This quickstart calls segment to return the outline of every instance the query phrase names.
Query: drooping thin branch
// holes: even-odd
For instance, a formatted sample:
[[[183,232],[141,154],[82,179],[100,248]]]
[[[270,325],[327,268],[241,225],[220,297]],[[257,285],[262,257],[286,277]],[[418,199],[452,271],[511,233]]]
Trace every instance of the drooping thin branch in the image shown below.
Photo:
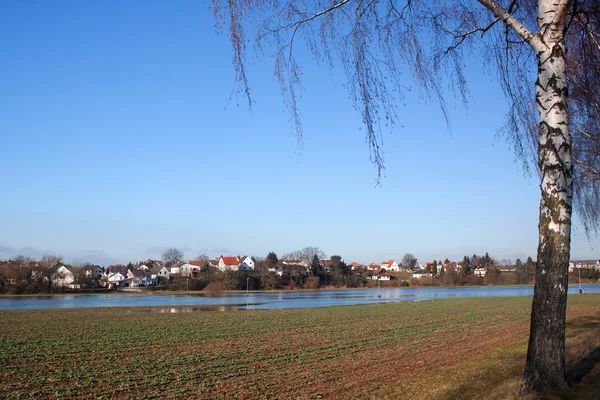
[[[336,3],[332,6],[321,11],[313,14],[308,17],[298,20],[272,30],[270,33],[275,33],[282,30],[285,30],[302,25],[328,13],[334,11],[348,3],[353,0],[343,0],[338,3]]]
[[[453,34],[453,37],[459,41],[450,46],[446,49],[444,53],[446,54],[454,50],[460,46],[468,36],[480,32],[482,36],[490,29],[499,21],[502,19],[496,18],[486,27],[478,27],[466,32],[459,34]]]

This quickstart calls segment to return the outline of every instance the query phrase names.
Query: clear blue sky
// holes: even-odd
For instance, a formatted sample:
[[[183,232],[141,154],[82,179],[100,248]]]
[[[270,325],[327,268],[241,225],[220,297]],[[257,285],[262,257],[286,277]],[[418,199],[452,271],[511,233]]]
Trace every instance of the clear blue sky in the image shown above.
[[[455,258],[487,251],[496,258],[536,257],[539,191],[536,177],[527,178],[513,156],[509,143],[496,136],[507,108],[494,74],[484,75],[480,66],[469,61],[472,97],[467,109],[450,97],[451,129],[447,127],[437,105],[408,92],[395,131],[384,135],[386,171],[381,186],[376,187],[376,169],[370,164],[360,119],[348,100],[341,68],[332,72],[307,60],[304,75],[305,88],[300,104],[304,126],[304,141],[301,155],[285,113],[271,62],[253,57],[250,49],[249,77],[255,103],[250,111],[244,98],[229,100],[235,80],[228,37],[214,33],[214,20],[205,2],[77,1],[4,1],[0,14],[0,163],[0,258],[22,253],[36,257],[51,252],[73,259],[104,263],[159,258],[164,247],[180,247],[190,259],[201,253],[266,255],[269,250],[280,254],[307,246],[319,246],[329,255],[338,253],[348,261],[375,262],[413,252],[420,260]],[[577,223],[573,231],[572,258],[597,258],[598,240],[588,241]]]

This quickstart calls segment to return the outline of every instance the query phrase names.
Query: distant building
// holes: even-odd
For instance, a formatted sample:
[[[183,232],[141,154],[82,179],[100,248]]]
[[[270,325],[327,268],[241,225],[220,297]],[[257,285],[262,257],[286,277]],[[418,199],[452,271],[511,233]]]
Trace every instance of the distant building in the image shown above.
[[[222,271],[226,271],[228,270],[233,271],[238,270],[240,266],[240,262],[238,258],[234,256],[221,256],[219,259],[218,264],[218,268]]]
[[[393,271],[400,271],[400,268],[398,264],[395,260],[390,259],[390,260],[382,262],[380,265],[381,268],[386,270]]]
[[[578,260],[576,261],[570,261],[569,266],[569,272],[573,272],[576,269],[596,269],[600,270],[600,260]]]
[[[389,281],[390,279],[390,273],[385,269],[381,268],[376,274],[371,277],[372,280]]]
[[[182,276],[192,276],[195,272],[199,272],[205,265],[204,261],[200,261],[192,260],[194,261],[189,261],[181,266],[180,268],[180,272]]]
[[[126,273],[127,269],[126,265],[120,264],[112,264],[108,267],[107,272],[108,275],[119,273],[124,276]]]
[[[250,270],[254,270],[255,264],[251,257],[247,256],[243,256],[241,259],[241,262],[239,268],[240,270],[244,270],[246,271]]]

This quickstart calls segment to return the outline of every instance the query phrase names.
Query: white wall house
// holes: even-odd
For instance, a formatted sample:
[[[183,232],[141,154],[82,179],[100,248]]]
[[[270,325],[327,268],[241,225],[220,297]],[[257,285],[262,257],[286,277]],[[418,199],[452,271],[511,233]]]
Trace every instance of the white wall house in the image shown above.
[[[143,271],[138,269],[139,270],[128,270],[126,276],[129,281],[130,287],[148,287],[153,285],[153,282],[150,276]]]
[[[474,275],[481,277],[485,277],[486,275],[486,269],[483,267],[479,267],[474,270]]]
[[[52,277],[54,285],[58,287],[67,287],[76,288],[74,282],[75,281],[73,272],[64,266],[60,266],[56,271]]]
[[[401,269],[395,260],[389,260],[382,263],[381,263],[380,267],[383,269],[390,271],[398,271]]]
[[[221,256],[219,259],[217,268],[218,267],[221,271],[234,270],[238,270],[240,266],[240,262],[238,258],[237,257]]]
[[[244,270],[246,271],[250,270],[254,270],[255,264],[253,260],[248,256],[243,256],[245,257],[242,257],[240,265],[240,270]]]
[[[587,260],[583,261],[570,261],[569,266],[569,272],[572,272],[576,269],[600,269],[600,260]]]
[[[307,268],[309,267],[309,265],[306,261],[302,260],[295,260],[287,259],[283,259],[279,262],[283,265],[301,265]]]
[[[180,272],[182,276],[191,276],[193,272],[199,272],[204,265],[205,264],[201,261],[190,261],[187,263],[183,264],[180,268]]]
[[[372,276],[371,279],[374,280],[388,281],[390,280],[390,276],[388,271],[382,268],[378,273]]]
[[[420,279],[421,278],[427,278],[427,277],[431,278],[433,275],[432,273],[428,273],[423,271],[419,271],[417,272],[413,272],[412,277]]]
[[[101,267],[97,265],[90,265],[92,266],[88,266],[84,267],[85,275],[87,278],[96,279],[100,278],[102,275],[103,271]]]
[[[107,280],[109,285],[110,286],[114,285],[115,286],[122,286],[126,281],[127,280],[125,276],[120,273],[115,273],[109,275]]]
[[[170,273],[169,270],[165,267],[163,266],[157,273],[156,275],[159,276],[163,277],[167,279],[171,278],[170,277]]]

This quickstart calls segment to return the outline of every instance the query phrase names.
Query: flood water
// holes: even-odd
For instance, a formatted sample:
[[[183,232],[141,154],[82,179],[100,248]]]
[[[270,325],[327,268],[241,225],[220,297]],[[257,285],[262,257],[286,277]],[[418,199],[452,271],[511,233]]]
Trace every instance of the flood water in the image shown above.
[[[0,309],[36,309],[59,308],[120,307],[130,307],[141,306],[158,307],[156,312],[202,311],[215,308],[224,310],[237,309],[270,309],[319,307],[387,302],[414,301],[453,298],[525,296],[533,296],[533,286],[483,286],[476,287],[441,288],[435,287],[411,288],[359,289],[337,290],[266,292],[224,293],[219,296],[192,295],[182,294],[173,295],[116,293],[110,294],[83,294],[48,296],[34,296],[0,297]],[[587,293],[600,293],[600,284],[584,284]],[[569,294],[578,294],[579,285],[570,285]]]

